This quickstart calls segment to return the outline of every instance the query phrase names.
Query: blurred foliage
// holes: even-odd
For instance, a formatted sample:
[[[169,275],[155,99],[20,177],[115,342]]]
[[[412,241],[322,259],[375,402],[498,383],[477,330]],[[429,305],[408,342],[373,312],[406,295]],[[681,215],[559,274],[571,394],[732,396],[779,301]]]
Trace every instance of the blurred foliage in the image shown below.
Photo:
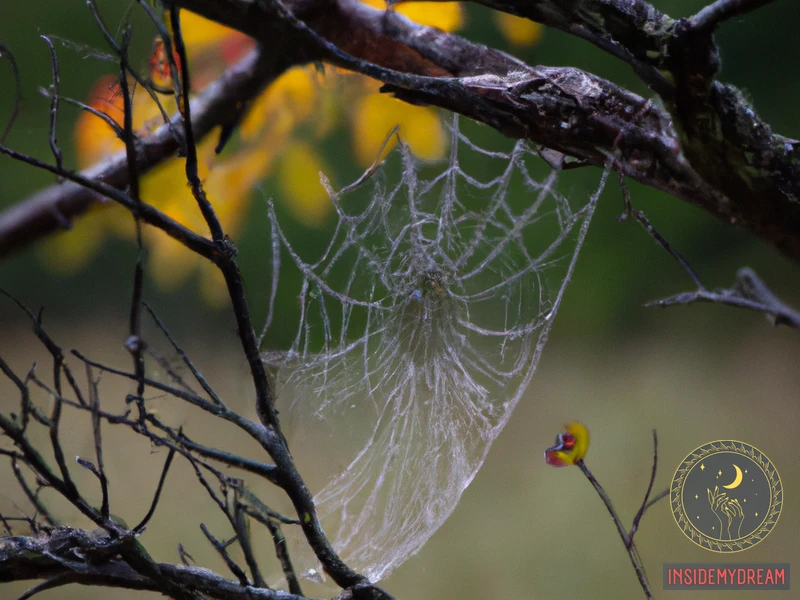
[[[633,223],[616,223],[622,202],[614,183],[607,188],[581,260],[572,293],[568,293],[559,326],[572,332],[613,337],[642,328],[688,322],[719,309],[698,307],[667,313],[639,308],[642,302],[683,290],[690,283],[675,263]],[[253,299],[266,292],[269,280],[263,264],[269,255],[266,202],[274,198],[285,223],[299,215],[289,197],[300,190],[292,172],[310,174],[320,164],[336,187],[353,181],[390,126],[393,117],[402,120],[402,104],[374,93],[377,86],[372,84],[353,123],[354,131],[340,126],[324,138],[308,134],[286,153],[277,174],[270,168],[265,179],[255,187],[241,230],[234,235]],[[800,136],[793,100],[800,89],[800,71],[787,67],[800,61],[788,2],[775,4],[724,26],[718,36],[723,55],[723,79],[742,86],[776,131]],[[719,222],[699,210],[656,191],[632,183],[634,205],[644,210],[655,226],[690,260],[708,286],[729,285],[738,267],[748,263],[779,293],[791,301],[798,288],[785,284],[797,267],[765,244]],[[23,79],[23,111],[7,143],[38,156],[47,156],[48,101],[36,89],[50,84],[50,62],[47,48],[37,35],[44,32],[105,51],[105,43],[82,2],[50,2],[47,8],[33,11],[21,3],[5,3],[0,21],[0,39],[16,53]],[[134,256],[130,245],[107,238],[86,269],[61,275],[41,266],[42,247],[26,250],[0,264],[0,282],[35,304],[47,304],[52,316],[72,317],[86,311],[106,311],[126,291]],[[629,68],[581,40],[548,29],[535,46],[519,47],[519,23],[508,22],[480,7],[468,5],[444,18],[468,38],[508,50],[532,64],[570,65],[586,69],[646,95],[646,91]],[[112,65],[88,56],[89,52],[58,47],[62,94],[83,100],[100,76],[116,70]],[[0,206],[10,205],[53,181],[50,176],[6,159],[0,162]],[[134,29],[132,57],[138,57],[145,71],[155,30],[136,7],[110,1],[99,3],[107,23],[116,25],[129,13]],[[222,324],[226,319],[189,300],[196,294],[195,276],[174,280],[169,295],[152,285],[147,294],[176,309],[191,323],[186,307],[205,322]],[[76,164],[72,141],[78,110],[62,105],[58,134],[68,164]],[[567,173],[561,178],[562,192],[586,196],[597,182],[596,169]],[[304,209],[315,220],[296,223],[294,235],[307,236],[310,252],[322,247],[325,238],[307,228],[325,222],[324,214]],[[488,128],[467,124],[465,128],[478,144],[507,148],[511,145]],[[689,15],[704,3],[685,0],[655,4],[673,16]],[[489,176],[480,160],[463,166],[476,177]],[[11,90],[10,68],[0,65],[0,89]],[[750,316],[726,311],[728,326],[751,321]],[[8,92],[0,100],[0,116],[8,114],[13,100]],[[157,279],[168,281],[169,264],[153,270]],[[441,154],[443,145],[437,150],[420,151],[429,159]],[[432,123],[418,125],[422,140]],[[256,320],[263,317],[255,300]],[[540,31],[526,32],[535,39]]]

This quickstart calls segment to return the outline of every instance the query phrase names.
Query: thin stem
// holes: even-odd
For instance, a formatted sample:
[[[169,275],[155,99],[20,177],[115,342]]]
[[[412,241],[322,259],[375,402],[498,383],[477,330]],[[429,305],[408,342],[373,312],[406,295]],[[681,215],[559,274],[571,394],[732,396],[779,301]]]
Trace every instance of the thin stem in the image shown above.
[[[221,224],[212,205],[206,195],[199,177],[197,150],[191,115],[191,106],[189,100],[189,94],[191,90],[189,68],[186,49],[182,35],[178,6],[172,5],[170,9],[170,20],[172,28],[174,45],[180,60],[181,69],[180,73],[173,73],[173,78],[180,76],[181,92],[177,100],[179,109],[183,116],[186,151],[186,176],[198,205],[209,228],[213,240],[218,243],[223,242],[225,235]]]
[[[652,430],[654,450],[653,453],[653,459],[650,479],[643,501],[633,521],[629,536],[629,544],[633,544],[633,539],[635,534],[638,529],[639,523],[647,507],[650,495],[652,491],[657,473],[658,459],[658,439],[656,430]]]
[[[593,486],[605,505],[614,522],[635,570],[637,577],[648,600],[652,600],[652,594],[644,568],[639,558],[634,545],[631,540],[622,521],[616,511],[610,498],[603,488],[588,468],[582,458],[576,463]]]
[[[40,35],[40,38],[45,41],[49,48],[52,63],[53,85],[53,92],[51,96],[50,119],[50,130],[49,139],[50,147],[55,159],[57,168],[62,168],[63,164],[63,155],[57,141],[57,120],[60,96],[59,91],[60,81],[58,61],[55,48],[51,40],[46,35]]]
[[[21,82],[21,78],[17,62],[12,52],[0,43],[0,56],[7,59],[11,67],[14,76],[15,84],[15,96],[13,108],[3,131],[0,135],[0,144],[4,144],[7,137],[14,125],[21,109],[22,100],[21,91],[22,87]]]

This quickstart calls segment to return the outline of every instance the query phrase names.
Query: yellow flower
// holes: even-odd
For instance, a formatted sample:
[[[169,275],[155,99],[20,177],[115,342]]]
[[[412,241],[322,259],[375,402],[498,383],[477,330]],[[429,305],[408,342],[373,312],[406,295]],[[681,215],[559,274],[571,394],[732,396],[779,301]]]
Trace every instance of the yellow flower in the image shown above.
[[[357,105],[352,119],[353,125],[353,148],[357,161],[365,167],[373,163],[387,135],[396,124],[400,127],[399,134],[408,145],[412,153],[425,160],[432,160],[443,157],[446,147],[446,134],[436,109],[411,105],[381,93],[376,92],[365,95]],[[395,145],[394,138],[386,147],[384,155]]]
[[[565,425],[565,431],[561,433],[557,436],[555,445],[545,451],[545,459],[547,464],[559,467],[575,465],[584,458],[588,450],[590,442],[590,435],[587,427],[579,422],[571,422]]]

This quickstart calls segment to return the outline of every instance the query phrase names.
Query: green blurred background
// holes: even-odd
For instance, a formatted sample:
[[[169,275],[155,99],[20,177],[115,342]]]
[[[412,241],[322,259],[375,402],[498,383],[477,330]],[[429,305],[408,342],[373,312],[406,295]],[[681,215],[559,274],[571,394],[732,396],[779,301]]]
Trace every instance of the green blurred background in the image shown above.
[[[800,475],[800,447],[796,442],[800,395],[800,337],[790,330],[773,328],[760,316],[730,308],[700,305],[663,310],[641,307],[647,301],[689,289],[691,283],[674,261],[635,224],[617,222],[622,202],[613,183],[603,195],[574,278],[529,391],[451,518],[427,545],[384,583],[398,598],[639,598],[641,594],[625,553],[601,503],[577,470],[547,468],[540,457],[565,420],[580,419],[591,427],[594,442],[587,461],[627,519],[632,517],[643,494],[650,467],[650,429],[657,428],[661,439],[658,489],[664,488],[683,457],[699,445],[715,439],[739,439],[757,446],[772,459],[783,478],[786,500],[780,523],[765,542],[739,556],[715,556],[688,543],[675,525],[665,501],[645,517],[637,540],[658,598],[719,598],[713,593],[660,591],[662,562],[793,562],[799,555],[795,532],[800,525],[796,496]],[[43,306],[52,333],[61,343],[127,367],[124,339],[135,248],[123,241],[111,241],[79,272],[66,277],[47,270],[35,246],[0,261],[0,285],[34,308]],[[723,61],[722,79],[742,87],[775,131],[800,138],[797,104],[800,82],[797,3],[783,0],[724,26],[718,35]],[[632,183],[633,200],[666,238],[688,258],[708,287],[729,285],[740,266],[752,266],[781,298],[800,307],[799,266],[762,243],[673,198]],[[48,102],[36,89],[50,83],[50,58],[40,32],[104,49],[104,44],[82,1],[41,1],[0,5],[0,42],[15,52],[23,79],[23,110],[7,142],[14,148],[48,159]],[[223,394],[251,415],[251,392],[229,312],[207,310],[197,299],[196,282],[192,281],[170,296],[147,284],[146,295]],[[197,527],[198,515],[209,514],[207,523],[222,526],[187,468],[167,486],[165,502],[142,540],[157,559],[175,562],[178,541],[204,565],[224,573],[224,567],[206,546]],[[582,41],[548,29],[537,47],[510,49],[480,7],[470,6],[462,36],[511,51],[531,64],[580,66],[645,95],[631,70]],[[132,436],[109,456],[115,505],[112,510],[134,522],[146,508],[164,456]],[[236,239],[257,324],[263,318],[268,278],[264,264],[269,245],[266,198],[281,202],[279,189],[267,178],[255,193],[246,229]],[[0,354],[23,374],[34,360],[47,363],[19,312],[6,301],[0,310]],[[97,77],[114,69],[110,65],[60,47],[61,93],[82,100]],[[3,157],[0,161],[0,209],[53,182],[49,176]],[[348,156],[348,133],[341,129],[320,148],[339,185],[351,180],[361,171]],[[598,171],[573,171],[561,180],[564,194],[587,196],[596,186]],[[231,432],[165,401],[163,410],[179,422],[222,437]],[[97,589],[66,589],[41,594],[43,598],[132,598],[138,594]],[[133,10],[134,43],[144,67],[152,37],[141,12]],[[0,65],[0,122],[4,123],[12,107],[13,80],[6,62]],[[65,106],[60,115],[58,135],[72,165],[71,134],[77,112]],[[20,501],[5,469],[0,472],[0,510],[7,513]],[[654,3],[671,16],[689,16],[705,3],[686,0]],[[74,453],[90,453],[82,420],[68,429]],[[128,3],[100,2],[106,21],[116,28]],[[476,142],[502,147],[506,142],[492,131],[471,127]],[[18,401],[14,391],[2,380],[0,408]],[[108,380],[109,397],[123,397],[128,387]],[[22,592],[25,584],[0,587],[0,598]],[[287,296],[279,305],[290,314],[296,310],[296,299]],[[800,597],[797,592],[772,592],[774,598]],[[759,598],[758,592],[739,592],[737,598]],[[463,166],[482,174],[478,161]]]

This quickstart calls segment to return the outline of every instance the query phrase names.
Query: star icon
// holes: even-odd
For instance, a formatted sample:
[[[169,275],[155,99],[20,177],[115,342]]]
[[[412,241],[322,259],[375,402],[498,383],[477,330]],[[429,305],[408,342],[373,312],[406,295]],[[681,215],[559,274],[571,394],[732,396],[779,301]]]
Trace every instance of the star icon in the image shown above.
[[[700,465],[701,471],[704,471],[705,467],[704,464],[702,464]]]

